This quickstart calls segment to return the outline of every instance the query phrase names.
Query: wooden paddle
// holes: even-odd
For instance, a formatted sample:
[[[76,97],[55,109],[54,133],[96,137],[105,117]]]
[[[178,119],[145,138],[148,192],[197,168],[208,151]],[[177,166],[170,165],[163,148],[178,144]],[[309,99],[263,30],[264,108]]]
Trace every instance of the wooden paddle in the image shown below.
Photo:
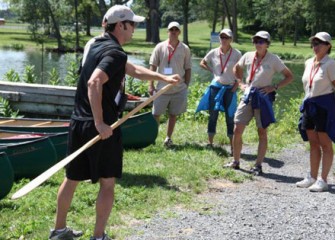
[[[16,199],[21,197],[25,195],[37,187],[48,179],[53,175],[64,167],[84,151],[93,145],[101,139],[100,135],[98,135],[92,139],[77,150],[56,164],[50,168],[28,183],[12,195],[11,199]],[[130,117],[154,100],[173,86],[172,84],[168,84],[160,90],[154,95],[149,98],[135,108],[118,121],[111,125],[111,128],[114,129],[121,125],[123,123]]]

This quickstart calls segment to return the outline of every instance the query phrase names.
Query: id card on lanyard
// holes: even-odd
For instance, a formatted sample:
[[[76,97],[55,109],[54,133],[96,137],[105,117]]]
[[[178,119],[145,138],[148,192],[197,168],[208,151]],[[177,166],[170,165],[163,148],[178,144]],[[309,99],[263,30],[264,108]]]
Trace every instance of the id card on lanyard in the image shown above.
[[[173,56],[175,52],[176,51],[179,44],[179,40],[175,48],[174,49],[170,43],[169,41],[168,46],[168,53],[169,51],[168,58],[168,66],[164,68],[164,74],[168,75],[172,75],[173,74],[173,70],[171,66],[170,68],[170,63]],[[171,52],[170,49],[173,49]]]

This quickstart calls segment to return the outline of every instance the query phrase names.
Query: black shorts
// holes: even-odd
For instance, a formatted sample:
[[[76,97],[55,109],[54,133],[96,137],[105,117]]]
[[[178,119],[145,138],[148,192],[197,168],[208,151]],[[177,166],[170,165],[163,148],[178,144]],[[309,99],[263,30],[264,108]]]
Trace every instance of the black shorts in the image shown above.
[[[309,114],[307,110],[303,113],[302,122],[302,129],[307,130],[314,130],[318,132],[326,132],[327,122],[327,111],[324,109],[320,107],[316,107],[316,113],[312,114]]]
[[[121,130],[119,127],[113,130],[113,135],[109,138],[105,140],[100,140],[83,152],[66,166],[66,175],[68,179],[79,181],[90,179],[94,184],[101,178],[110,178],[112,177],[121,178],[122,174],[122,167],[123,151],[121,134]],[[93,138],[98,135],[98,134],[93,121],[83,121],[71,120],[69,131],[68,148],[68,155],[74,152]]]

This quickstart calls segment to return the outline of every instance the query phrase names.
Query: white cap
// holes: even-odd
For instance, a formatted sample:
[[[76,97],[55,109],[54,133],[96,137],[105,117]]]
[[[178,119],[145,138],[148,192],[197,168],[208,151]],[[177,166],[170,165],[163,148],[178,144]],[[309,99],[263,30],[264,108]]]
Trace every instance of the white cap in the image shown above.
[[[233,34],[231,30],[229,29],[223,29],[221,30],[219,35],[224,34],[229,37],[232,38],[233,36]]]
[[[260,31],[256,33],[252,38],[258,37],[264,39],[268,41],[270,41],[270,34],[266,31]]]
[[[145,17],[139,16],[134,14],[134,13],[129,7],[122,5],[115,5],[109,9],[106,13],[103,20],[106,19],[108,24],[111,24],[119,22],[126,21],[140,22],[144,21]]]
[[[178,28],[180,31],[180,24],[179,23],[174,21],[175,22],[170,22],[168,26],[168,30],[169,30],[174,27]]]
[[[308,39],[311,41],[316,38],[317,39],[318,39],[324,42],[329,42],[327,43],[331,44],[331,37],[329,33],[325,32],[319,32],[314,36],[313,36]]]

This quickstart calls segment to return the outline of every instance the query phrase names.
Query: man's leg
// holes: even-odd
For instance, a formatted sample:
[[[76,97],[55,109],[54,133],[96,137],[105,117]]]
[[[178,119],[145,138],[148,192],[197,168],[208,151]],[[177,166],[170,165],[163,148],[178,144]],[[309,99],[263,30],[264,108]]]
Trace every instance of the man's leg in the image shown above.
[[[169,114],[168,126],[167,131],[167,137],[171,139],[175,126],[177,118],[177,116],[175,115]]]
[[[74,181],[67,178],[65,178],[58,191],[57,200],[56,221],[55,226],[55,230],[62,229],[66,228],[66,222],[67,214],[71,204],[74,194],[76,188],[79,182],[78,181]]]
[[[234,161],[239,162],[240,160],[241,153],[242,147],[242,135],[246,126],[246,125],[238,123],[235,124],[233,139],[233,146],[234,152],[233,150]]]
[[[256,167],[257,166],[261,165],[264,160],[267,149],[267,141],[268,143],[267,136],[267,129],[262,128],[258,128],[258,134],[259,138],[258,151],[256,163]]]
[[[332,142],[327,133],[323,132],[318,132],[320,143],[322,150],[322,171],[321,176],[324,181],[327,182],[327,178],[332,166],[334,153],[332,145]]]
[[[115,178],[102,178],[99,180],[100,184],[100,188],[97,199],[96,204],[96,222],[94,232],[94,237],[96,238],[100,238],[104,236],[106,225],[112,209],[114,200],[114,196]]]

